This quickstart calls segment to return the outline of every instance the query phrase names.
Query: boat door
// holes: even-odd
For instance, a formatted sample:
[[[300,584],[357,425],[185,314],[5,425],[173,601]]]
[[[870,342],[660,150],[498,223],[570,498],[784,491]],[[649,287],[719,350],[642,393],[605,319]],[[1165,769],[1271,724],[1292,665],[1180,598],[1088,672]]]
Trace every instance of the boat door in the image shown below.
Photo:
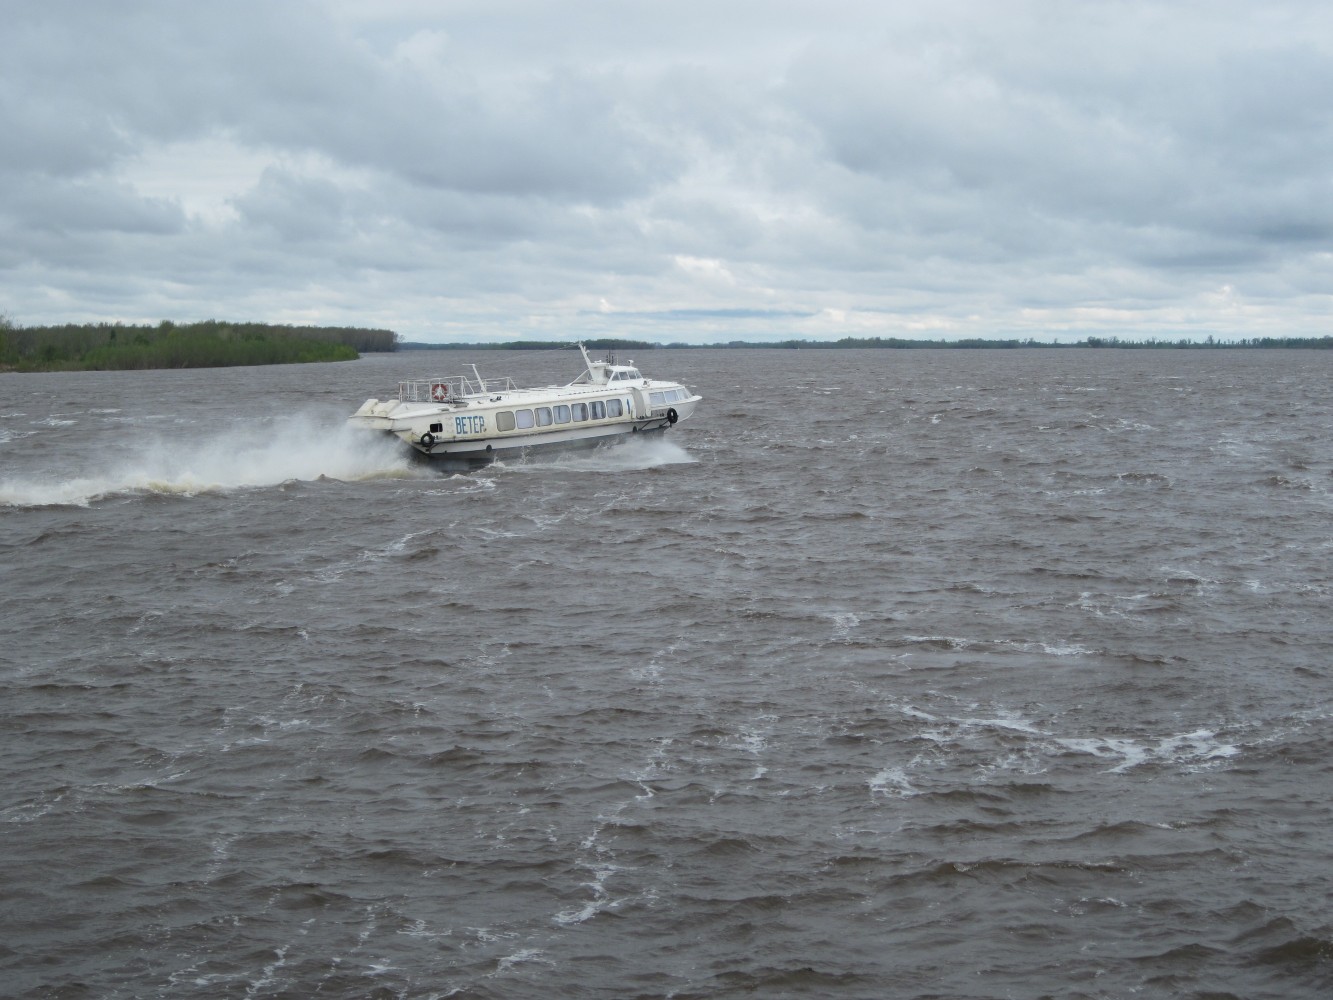
[[[636,387],[631,390],[633,399],[634,415],[635,419],[645,419],[651,416],[651,406],[648,390]]]

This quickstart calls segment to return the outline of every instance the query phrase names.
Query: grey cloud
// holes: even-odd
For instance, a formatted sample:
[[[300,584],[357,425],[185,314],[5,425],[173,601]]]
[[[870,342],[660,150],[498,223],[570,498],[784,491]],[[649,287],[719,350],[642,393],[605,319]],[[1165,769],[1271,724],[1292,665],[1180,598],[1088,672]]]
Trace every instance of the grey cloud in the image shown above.
[[[1087,322],[1090,308],[1159,325],[1237,318],[1213,305],[1223,285],[1266,322],[1317,330],[1327,312],[1319,260],[1333,232],[1333,113],[1333,13],[1302,1],[1075,4],[946,0],[926,6],[834,0],[818,5],[787,0],[616,4],[616,19],[580,3],[494,2],[88,3],[54,0],[7,10],[12,55],[0,69],[0,209],[0,309],[26,322],[54,319],[52,301],[27,292],[36,282],[88,293],[89,304],[130,317],[174,306],[182,319],[243,309],[250,316],[308,312],[313,288],[330,314],[380,325],[391,313],[409,336],[437,330],[440,295],[465,322],[560,333],[561,323],[661,330],[660,339],[710,338],[781,323],[783,335],[839,336],[839,316],[859,315],[861,332],[900,333],[906,323],[970,337],[1035,321],[1059,330]],[[132,180],[140,154],[205,138],[239,158],[215,199],[235,212],[196,216],[185,183],[137,190]]]
[[[284,170],[270,168],[265,170],[258,185],[250,192],[235,201],[235,206],[248,224],[270,227],[284,239],[297,242],[335,237],[341,229],[343,210],[343,193],[336,184],[322,179],[295,176]]]
[[[35,81],[50,82],[81,115],[105,114],[136,140],[190,138],[222,131],[261,146],[324,153],[343,163],[376,168],[413,182],[473,192],[531,194],[601,201],[643,192],[669,161],[671,153],[634,127],[632,111],[618,103],[616,81],[556,67],[530,71],[499,83],[450,69],[448,51],[428,79],[420,68],[399,64],[340,32],[314,5],[266,4],[197,5],[183,15],[180,6],[157,4],[95,7],[66,41],[87,54],[81,73],[73,58],[55,61],[67,78],[54,80],[43,49],[60,47],[49,18],[32,30],[40,37],[23,70]],[[116,152],[132,152],[132,142],[120,141]]]
[[[17,229],[65,233],[85,233],[103,231],[150,234],[166,236],[182,232],[186,219],[178,204],[162,199],[142,197],[127,186],[98,179],[74,180],[59,178],[49,183],[38,183],[28,180],[9,186],[0,198],[0,210]]]
[[[422,100],[388,98],[394,112],[387,118],[378,117],[373,108],[361,109],[364,116],[337,142],[340,155],[401,175],[415,183],[470,192],[567,197],[594,202],[616,201],[648,191],[671,161],[671,151],[637,133],[625,120],[627,113],[616,104],[610,84],[563,75],[549,75],[530,82],[510,94],[463,92]]]
[[[1168,64],[1150,76],[1128,71],[1084,39],[1087,62],[1060,66],[1058,87],[1031,77],[1030,65],[1041,65],[1032,45],[993,61],[982,51],[900,49],[887,41],[849,51],[809,53],[788,78],[789,101],[814,125],[834,160],[851,172],[877,179],[879,197],[830,198],[829,204],[842,214],[938,243],[942,234],[956,260],[977,259],[966,247],[980,241],[993,247],[992,257],[1065,255],[1094,245],[1101,256],[1136,265],[1222,271],[1265,261],[1276,243],[1324,239],[1330,206],[1322,157],[1310,154],[1333,139],[1327,116],[1308,110],[1328,103],[1315,95],[1328,71],[1280,74],[1283,84],[1265,92],[1262,81],[1290,52],[1248,49],[1253,42],[1238,32],[1223,50],[1192,58],[1192,74]],[[1258,90],[1242,101],[1235,93],[1243,80]]]

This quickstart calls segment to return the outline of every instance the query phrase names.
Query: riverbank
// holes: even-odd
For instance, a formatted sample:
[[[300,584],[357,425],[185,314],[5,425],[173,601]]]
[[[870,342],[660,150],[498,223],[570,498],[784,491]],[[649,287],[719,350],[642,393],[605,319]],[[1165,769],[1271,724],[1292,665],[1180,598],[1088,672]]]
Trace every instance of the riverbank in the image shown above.
[[[120,324],[92,324],[45,327],[0,327],[0,370],[18,372],[221,367],[354,360],[364,351],[390,351],[396,349],[396,336],[392,331],[337,327],[302,327],[252,323],[229,323],[211,320],[192,324],[164,322],[155,326],[128,326]]]
[[[1169,349],[1207,350],[1224,349],[1333,349],[1333,336],[1311,337],[1219,339],[1209,337],[1201,341],[1181,339],[1172,341],[1153,338],[1146,340],[1130,340],[1117,337],[1088,337],[1084,340],[1063,342],[1035,340],[971,338],[954,341],[893,338],[861,338],[847,337],[834,341],[788,340],[766,341],[732,341],[700,344],[679,342],[667,343],[605,338],[586,339],[581,342],[591,350],[641,351],[659,349],[804,349],[808,350],[847,349],[974,349],[995,350],[1018,349]],[[455,350],[478,351],[573,349],[575,341],[525,341],[432,343],[405,341],[397,345],[398,350]]]

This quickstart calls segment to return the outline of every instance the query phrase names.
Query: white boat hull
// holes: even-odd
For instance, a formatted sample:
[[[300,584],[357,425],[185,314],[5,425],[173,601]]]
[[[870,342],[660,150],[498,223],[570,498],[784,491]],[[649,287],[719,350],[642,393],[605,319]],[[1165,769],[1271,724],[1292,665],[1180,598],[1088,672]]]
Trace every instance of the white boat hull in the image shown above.
[[[434,461],[465,463],[469,465],[484,464],[498,460],[506,460],[525,455],[584,449],[626,442],[640,434],[649,435],[661,434],[666,428],[658,427],[640,430],[638,426],[603,428],[596,433],[570,431],[556,434],[536,435],[500,441],[435,444],[428,450],[406,435],[398,435],[424,457]]]

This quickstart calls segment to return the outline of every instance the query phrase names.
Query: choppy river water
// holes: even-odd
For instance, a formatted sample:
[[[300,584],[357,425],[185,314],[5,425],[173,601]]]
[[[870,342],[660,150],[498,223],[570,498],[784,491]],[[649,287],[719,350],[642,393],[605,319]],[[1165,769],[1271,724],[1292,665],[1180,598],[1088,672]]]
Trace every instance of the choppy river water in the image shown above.
[[[398,380],[474,361],[527,383],[573,378],[567,355],[404,353],[337,365],[144,373],[0,374],[0,983],[13,997],[356,997],[1319,998],[1333,991],[1333,354],[1311,351],[880,351],[667,350],[634,357],[647,374],[684,380],[705,397],[696,416],[659,440],[446,476],[413,462],[392,443],[344,432],[342,417]]]

